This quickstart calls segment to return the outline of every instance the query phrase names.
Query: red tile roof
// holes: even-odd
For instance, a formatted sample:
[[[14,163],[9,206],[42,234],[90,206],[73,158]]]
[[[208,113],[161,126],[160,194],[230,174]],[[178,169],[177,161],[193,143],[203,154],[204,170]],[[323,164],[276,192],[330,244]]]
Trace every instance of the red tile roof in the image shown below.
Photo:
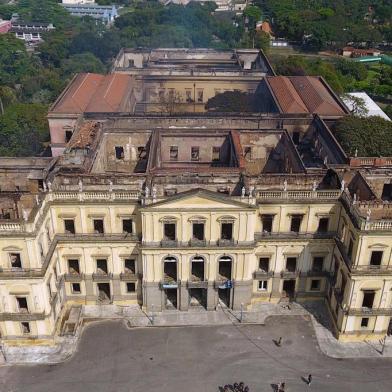
[[[115,112],[122,111],[132,88],[133,80],[131,76],[123,74],[114,74],[104,75],[89,73],[81,73],[76,75],[52,107],[50,113],[68,113],[101,112]]]
[[[339,102],[337,97],[335,97],[321,77],[309,76],[293,76],[291,77],[277,76],[275,77],[268,77],[267,81],[283,113],[315,113],[326,116],[340,116],[346,113],[342,106]]]

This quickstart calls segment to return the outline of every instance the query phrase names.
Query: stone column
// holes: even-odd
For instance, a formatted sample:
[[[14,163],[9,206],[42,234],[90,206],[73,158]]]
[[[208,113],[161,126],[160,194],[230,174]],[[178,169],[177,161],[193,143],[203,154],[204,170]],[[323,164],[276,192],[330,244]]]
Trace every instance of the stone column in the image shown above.
[[[214,287],[214,283],[212,281],[208,281],[207,294],[207,310],[215,310],[217,303],[218,303],[217,298],[217,291]]]
[[[188,290],[186,286],[187,281],[181,281],[179,284],[178,290],[179,302],[179,310],[183,311],[187,311],[189,306],[189,294]]]
[[[272,285],[271,297],[278,298],[282,297],[281,296],[280,288],[280,284],[281,280],[280,277],[274,277],[271,279]]]
[[[242,303],[245,307],[250,304],[251,300],[252,288],[252,282],[253,281],[250,280],[246,281],[234,281],[233,293],[232,306],[231,306],[233,310],[239,310],[241,309],[241,305]]]
[[[121,289],[121,282],[119,276],[117,275],[118,276],[113,276],[112,283],[112,292],[113,300],[121,300],[121,294],[122,296]]]
[[[95,301],[97,300],[97,296],[95,292],[94,291],[94,283],[92,279],[92,276],[85,276],[85,280],[86,296],[86,300],[89,301]]]
[[[147,311],[162,311],[163,303],[163,290],[160,290],[159,283],[155,282],[143,282],[144,301],[143,305]]]

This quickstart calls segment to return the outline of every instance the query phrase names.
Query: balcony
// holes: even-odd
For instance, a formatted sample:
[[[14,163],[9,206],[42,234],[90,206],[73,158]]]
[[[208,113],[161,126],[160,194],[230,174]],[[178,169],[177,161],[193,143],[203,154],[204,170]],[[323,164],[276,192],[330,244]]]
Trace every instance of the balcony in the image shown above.
[[[191,278],[192,279],[187,282],[187,288],[205,288],[205,290],[208,286],[208,281],[206,280],[195,280]]]
[[[274,276],[274,272],[272,271],[271,271],[258,270],[253,273],[254,279],[261,279],[270,278]]]
[[[92,277],[93,281],[107,281],[113,278],[113,274],[111,273],[100,272],[96,272],[92,274]]]
[[[325,270],[310,270],[306,272],[300,272],[300,276],[303,277],[329,277],[334,274],[333,273],[329,271]]]
[[[139,275],[130,271],[126,272],[124,272],[120,273],[120,280],[123,281],[137,281],[139,279]]]
[[[173,276],[167,276],[167,275],[161,280],[160,284],[162,289],[171,288],[177,288],[179,283],[178,284],[177,278],[171,277]]]
[[[355,265],[351,266],[351,271],[353,275],[387,275],[392,274],[392,266],[386,265]]]
[[[360,316],[364,317],[369,316],[392,316],[392,308],[368,308],[362,307],[364,308],[352,308],[346,311],[346,315],[347,314],[351,316]]]
[[[207,245],[207,241],[205,239],[203,240],[192,238],[189,242],[189,246],[192,247],[206,247]]]
[[[36,269],[14,268],[10,268],[4,269],[0,267],[0,278],[3,279],[11,279],[26,278],[30,278],[41,277],[42,275],[42,270],[40,269]]]
[[[261,241],[269,239],[332,239],[336,236],[337,232],[288,232],[255,232],[255,241]]]
[[[76,273],[67,273],[65,274],[64,275],[64,280],[67,282],[79,282],[83,280],[84,278],[84,274]]]
[[[217,241],[217,245],[220,247],[234,246],[238,244],[238,241],[236,241],[233,239],[220,239]]]
[[[37,313],[20,313],[16,312],[14,313],[0,313],[0,321],[15,321],[24,322],[31,321],[44,320],[45,318],[45,312]]]
[[[289,271],[291,270],[283,270],[285,271],[281,271],[280,274],[281,278],[286,279],[290,279],[297,278],[300,274],[301,273],[297,270]]]
[[[160,241],[160,246],[163,248],[174,248],[178,246],[178,241],[176,240],[166,240],[168,239]]]

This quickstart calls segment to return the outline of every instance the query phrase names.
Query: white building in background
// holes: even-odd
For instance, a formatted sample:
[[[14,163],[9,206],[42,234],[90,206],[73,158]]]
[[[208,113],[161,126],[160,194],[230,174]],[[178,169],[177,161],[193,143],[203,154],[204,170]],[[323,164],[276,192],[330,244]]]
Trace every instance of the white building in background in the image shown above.
[[[62,3],[65,4],[73,4],[71,5],[78,4],[93,4],[96,2],[93,0],[62,0]]]
[[[367,112],[364,117],[378,116],[390,121],[392,120],[388,116],[370,96],[364,92],[355,92],[351,93],[345,94],[348,95],[342,98],[347,107],[352,111],[354,110],[354,102],[350,98],[350,97],[362,99],[364,103],[364,106]]]

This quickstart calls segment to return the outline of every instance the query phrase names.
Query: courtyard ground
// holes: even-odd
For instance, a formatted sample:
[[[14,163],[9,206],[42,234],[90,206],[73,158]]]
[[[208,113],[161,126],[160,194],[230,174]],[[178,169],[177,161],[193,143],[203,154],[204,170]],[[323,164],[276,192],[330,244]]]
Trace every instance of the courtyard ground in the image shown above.
[[[127,328],[123,321],[111,321],[92,324],[84,330],[77,352],[66,362],[54,365],[10,366],[0,367],[0,392],[140,392],[171,392],[175,391],[200,392],[217,392],[222,385],[242,381],[249,385],[251,392],[273,391],[273,384],[285,380],[287,392],[306,391],[346,391],[364,392],[391,391],[392,374],[391,370],[392,360],[385,358],[371,359],[336,359],[328,357],[319,350],[313,328],[308,316],[281,316],[268,318],[265,325],[223,325],[219,326]],[[313,383],[309,388],[303,380],[310,372],[313,376]],[[279,347],[272,341],[283,336],[283,345]]]

